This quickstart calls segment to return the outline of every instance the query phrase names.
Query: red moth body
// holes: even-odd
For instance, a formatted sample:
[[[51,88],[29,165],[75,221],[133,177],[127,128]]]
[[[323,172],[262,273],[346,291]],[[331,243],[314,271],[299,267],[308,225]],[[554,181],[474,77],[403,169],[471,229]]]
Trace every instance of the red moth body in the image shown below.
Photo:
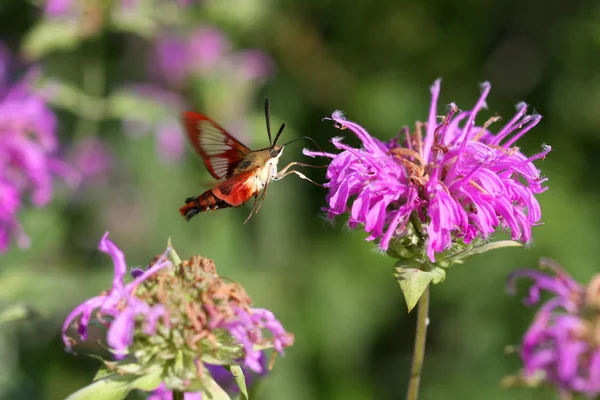
[[[254,197],[255,201],[248,220],[252,214],[258,212],[266,195],[269,183],[273,180],[278,180],[289,174],[293,173],[307,180],[312,181],[299,172],[294,170],[287,171],[292,165],[306,165],[294,161],[278,172],[278,163],[284,149],[285,145],[277,145],[277,141],[286,125],[282,124],[273,141],[271,139],[269,102],[267,98],[265,105],[265,112],[267,123],[267,130],[270,146],[262,149],[252,150],[240,142],[222,128],[214,121],[204,115],[193,112],[187,112],[183,114],[184,124],[190,140],[197,153],[201,156],[207,169],[212,176],[220,180],[214,186],[198,196],[190,197],[185,200],[186,204],[180,208],[180,214],[189,220],[198,214],[223,208],[238,207]]]

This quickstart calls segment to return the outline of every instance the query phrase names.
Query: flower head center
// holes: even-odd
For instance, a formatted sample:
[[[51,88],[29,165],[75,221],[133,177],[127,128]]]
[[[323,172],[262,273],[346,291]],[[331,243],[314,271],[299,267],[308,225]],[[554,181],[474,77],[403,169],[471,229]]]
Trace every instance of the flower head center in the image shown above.
[[[168,322],[163,319],[163,323],[159,323],[157,332],[161,332],[160,325],[168,325],[170,332],[177,331],[183,341],[192,349],[197,349],[200,341],[207,340],[208,342],[219,343],[215,335],[219,334],[219,327],[228,321],[236,318],[236,308],[250,311],[251,300],[242,287],[238,284],[219,277],[216,273],[215,263],[211,260],[200,256],[194,256],[190,259],[184,261],[174,269],[165,268],[147,278],[139,287],[136,292],[136,296],[152,307],[160,305],[164,307],[168,316]]]

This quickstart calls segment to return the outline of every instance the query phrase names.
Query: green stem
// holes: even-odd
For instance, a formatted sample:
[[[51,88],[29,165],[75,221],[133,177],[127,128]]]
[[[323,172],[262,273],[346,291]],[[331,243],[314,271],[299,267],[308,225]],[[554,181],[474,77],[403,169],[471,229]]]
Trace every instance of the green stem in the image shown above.
[[[98,38],[97,42],[89,44],[89,47],[83,49],[82,72],[82,92],[91,98],[95,99],[99,98],[103,99],[105,94],[105,83],[106,73],[104,63],[103,38]],[[99,103],[90,101],[82,98],[79,107],[79,118],[75,130],[74,139],[84,136],[95,136],[98,129],[98,122],[102,120],[105,112],[104,107],[99,107]],[[96,116],[93,118],[89,117],[92,115]]]
[[[560,397],[561,400],[573,400],[574,397],[572,392],[568,391],[563,391],[565,392],[561,392]]]
[[[418,302],[417,309],[417,322],[414,348],[409,385],[408,384],[407,400],[415,400],[418,398],[421,373],[424,362],[425,349],[426,345],[426,337],[428,322],[428,313],[430,297],[430,284],[423,293]]]
[[[173,390],[172,393],[172,400],[184,400],[184,396],[185,396],[184,392],[176,390]]]

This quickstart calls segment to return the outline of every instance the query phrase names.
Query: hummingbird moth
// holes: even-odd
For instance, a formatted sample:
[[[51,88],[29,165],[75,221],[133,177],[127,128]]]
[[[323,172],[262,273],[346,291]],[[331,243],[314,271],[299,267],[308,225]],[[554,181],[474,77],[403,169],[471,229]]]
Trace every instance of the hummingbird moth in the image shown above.
[[[248,221],[252,215],[259,211],[265,198],[270,181],[277,181],[290,174],[294,174],[319,186],[299,171],[290,169],[293,165],[315,167],[311,165],[297,162],[290,163],[278,172],[278,163],[286,145],[302,138],[298,138],[279,146],[277,142],[285,127],[285,123],[281,125],[273,141],[271,136],[270,117],[270,105],[268,97],[265,102],[265,112],[267,132],[270,146],[256,150],[252,150],[233,137],[215,122],[204,115],[193,112],[184,112],[183,117],[186,130],[193,146],[202,159],[209,173],[215,178],[219,180],[214,186],[197,196],[187,198],[184,206],[180,208],[180,214],[188,221],[197,214],[224,208],[239,207],[254,197],[254,204],[249,216],[244,223]]]

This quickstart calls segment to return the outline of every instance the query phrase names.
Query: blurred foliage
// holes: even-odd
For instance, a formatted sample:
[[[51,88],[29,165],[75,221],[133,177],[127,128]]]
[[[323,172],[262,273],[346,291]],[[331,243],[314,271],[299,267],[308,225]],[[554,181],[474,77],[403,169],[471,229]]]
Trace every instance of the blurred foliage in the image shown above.
[[[505,346],[518,343],[533,314],[515,298],[505,296],[505,277],[515,268],[536,266],[541,255],[558,260],[578,279],[585,281],[598,271],[600,223],[597,152],[600,148],[600,71],[600,3],[589,1],[455,1],[228,0],[203,3],[201,11],[185,14],[191,25],[213,24],[231,36],[236,48],[261,48],[273,57],[278,71],[252,100],[245,133],[250,146],[263,146],[267,141],[260,109],[265,95],[272,99],[273,125],[287,122],[286,138],[309,134],[327,151],[329,139],[338,132],[323,118],[338,108],[378,137],[389,138],[403,126],[425,118],[429,103],[429,86],[437,76],[443,77],[441,102],[470,106],[479,93],[478,83],[487,79],[493,84],[488,111],[509,117],[520,99],[532,104],[545,119],[520,142],[526,155],[539,151],[542,141],[554,147],[548,158],[538,164],[549,178],[549,190],[540,196],[545,224],[535,228],[532,246],[490,252],[449,270],[445,282],[433,288],[427,352],[422,383],[422,399],[500,399],[557,398],[552,394],[523,389],[500,389],[499,381],[519,368],[518,356],[504,353]],[[375,253],[361,231],[349,232],[341,219],[334,227],[319,217],[325,191],[292,177],[274,184],[260,213],[242,226],[250,206],[205,214],[188,223],[176,212],[186,197],[199,193],[211,179],[189,146],[180,163],[166,165],[158,160],[152,135],[130,140],[116,119],[104,119],[92,130],[111,145],[117,164],[103,183],[88,182],[75,193],[63,189],[50,208],[25,210],[20,217],[33,243],[27,252],[15,248],[0,257],[0,305],[24,304],[42,313],[30,319],[2,324],[0,328],[0,399],[59,399],[90,382],[99,364],[93,360],[64,353],[59,327],[72,306],[110,286],[112,271],[110,260],[95,249],[105,229],[126,253],[129,265],[143,265],[162,251],[169,235],[183,258],[198,253],[214,259],[220,272],[242,283],[259,307],[271,309],[288,330],[296,334],[296,344],[280,359],[261,391],[261,399],[340,399],[349,400],[402,398],[406,389],[416,313],[409,314],[393,274],[393,260]],[[148,61],[128,52],[139,38],[107,30],[64,47],[69,27],[35,28],[41,9],[15,0],[0,2],[0,38],[15,50],[26,49],[24,38],[39,34],[47,41],[56,40],[64,50],[28,49],[40,56],[49,76],[60,76],[64,82],[81,86],[83,69],[92,56],[105,67],[106,86],[114,89],[135,80]],[[228,120],[207,97],[200,94],[192,82],[187,102],[225,124]],[[58,107],[62,143],[72,143],[80,116]],[[282,161],[301,160],[300,145],[287,149]],[[307,170],[310,176],[323,180],[322,170]],[[134,112],[155,112],[144,107]]]

